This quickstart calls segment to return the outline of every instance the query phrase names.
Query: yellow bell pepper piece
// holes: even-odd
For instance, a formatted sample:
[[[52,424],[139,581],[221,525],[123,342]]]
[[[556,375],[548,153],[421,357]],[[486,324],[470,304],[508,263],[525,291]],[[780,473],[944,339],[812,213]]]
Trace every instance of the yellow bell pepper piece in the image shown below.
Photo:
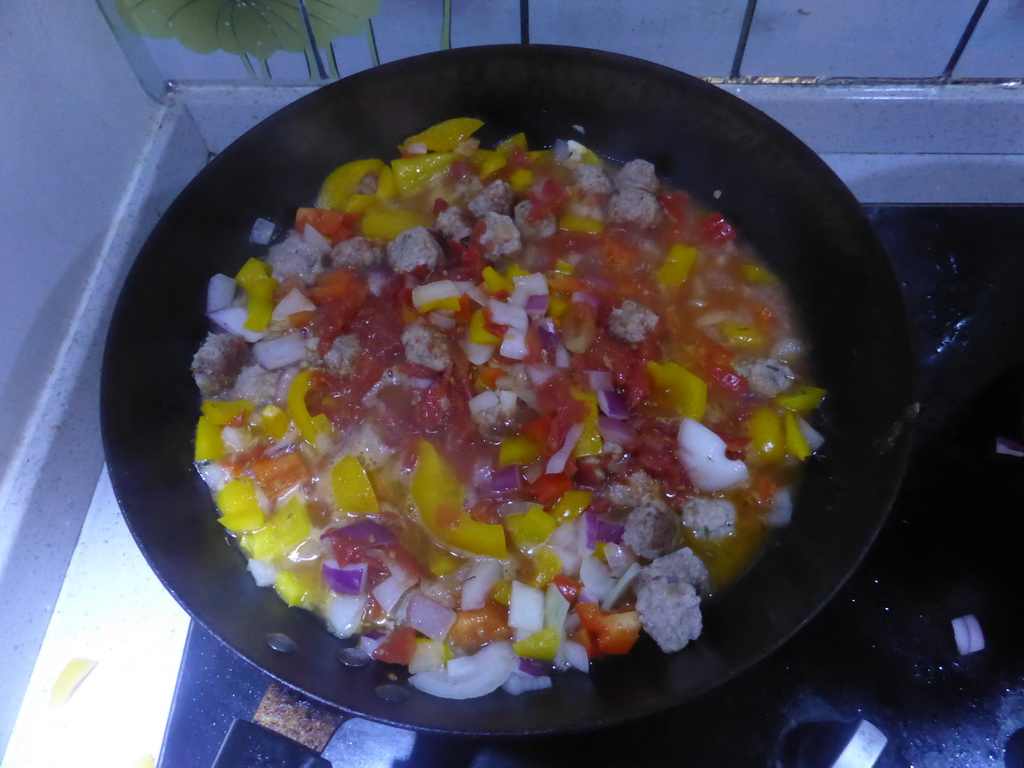
[[[499,346],[502,342],[502,338],[492,333],[485,327],[486,319],[482,309],[476,309],[471,316],[469,324],[469,341],[476,344],[492,346]]]
[[[254,258],[250,258],[242,267],[236,277],[236,282],[242,286],[248,295],[248,311],[245,328],[252,331],[264,331],[269,323],[273,309],[273,295],[277,285],[277,281],[270,277],[272,270],[270,266]]]
[[[368,174],[380,172],[386,165],[379,159],[364,159],[350,162],[335,169],[325,180],[321,187],[315,207],[322,209],[339,210],[344,210],[345,205],[360,183]]]
[[[385,166],[379,173],[376,193],[376,197],[381,200],[391,200],[397,197],[398,191],[393,171],[390,166]]]
[[[246,479],[237,479],[229,482],[216,494],[215,501],[222,514],[218,521],[225,527],[234,532],[239,533],[257,530],[265,524],[264,515],[258,499],[254,485]]]
[[[305,397],[309,388],[311,371],[306,369],[297,375],[290,385],[287,397],[287,411],[303,439],[314,446],[320,433],[331,432],[332,428],[329,420],[321,413],[316,417],[311,416],[306,406]]]
[[[791,411],[787,411],[784,416],[784,425],[786,445],[787,452],[792,456],[800,460],[805,459],[813,453],[799,426],[796,415]]]
[[[350,197],[343,207],[344,212],[356,214],[362,214],[369,210],[378,206],[381,202],[381,198],[374,194],[357,194]]]
[[[559,648],[559,636],[556,627],[548,627],[534,633],[520,641],[513,643],[514,654],[521,657],[540,660],[553,660]]]
[[[565,260],[560,260],[555,264],[554,271],[561,274],[570,275],[574,274],[576,269],[575,265]]]
[[[599,235],[604,232],[604,222],[600,220],[591,217],[565,214],[558,219],[558,228],[563,231],[584,234]]]
[[[502,578],[496,581],[491,593],[492,599],[503,605],[508,606],[510,602],[511,592],[511,580]]]
[[[679,244],[675,244],[670,248],[665,260],[656,275],[656,279],[659,284],[671,287],[675,287],[685,282],[696,260],[698,251],[695,247]]]
[[[580,457],[600,454],[603,449],[603,442],[598,427],[598,407],[596,395],[578,390],[572,390],[572,396],[586,406],[588,411],[583,421],[583,431],[580,439],[573,451],[573,456]]]
[[[528,151],[528,145],[525,133],[521,132],[499,142],[496,146],[497,151],[507,156],[511,154],[514,149],[520,149],[525,152]]]
[[[204,415],[199,418],[196,430],[194,461],[213,461],[221,458],[224,452],[224,444],[221,435],[222,427],[214,422],[208,417]]]
[[[509,294],[513,292],[515,287],[511,277],[507,277],[503,276],[492,267],[488,266],[483,269],[482,276],[485,285],[489,291],[493,294],[503,291]]]
[[[392,161],[391,167],[396,188],[400,197],[409,197],[426,188],[433,178],[449,169],[456,158],[456,154],[449,152],[414,156],[406,158],[398,158]]]
[[[551,294],[549,300],[548,315],[554,319],[560,318],[565,312],[569,305],[569,299],[565,296],[561,294]]]
[[[481,179],[485,179],[505,166],[507,162],[507,157],[496,151],[483,149],[479,149],[474,152],[474,159],[477,165],[477,173]]]
[[[311,605],[315,603],[323,590],[322,577],[313,571],[301,570],[303,571],[280,570],[275,579],[274,588],[285,602],[291,607]]]
[[[557,526],[557,521],[540,507],[536,505],[532,505],[527,512],[506,517],[505,523],[517,546],[521,549],[528,549],[544,542]]]
[[[522,277],[530,275],[532,273],[517,264],[511,264],[506,272],[506,277],[509,281],[513,281],[517,277]]]
[[[595,543],[595,547],[594,552],[596,558],[604,562],[607,562],[606,553],[606,547],[609,542],[602,542],[600,541]]]
[[[648,363],[648,368],[653,380],[655,392],[663,405],[675,409],[681,416],[700,421],[704,414],[707,396],[707,386],[705,382],[676,363],[661,364],[653,361]]]
[[[230,401],[208,400],[203,401],[201,408],[203,415],[216,425],[225,426],[234,420],[241,413],[249,414],[254,407],[253,403],[244,399]]]
[[[425,214],[413,210],[375,208],[366,213],[362,221],[362,234],[366,237],[385,240],[392,240],[403,232],[418,226],[428,226],[431,222],[429,217]]]
[[[244,551],[251,557],[262,560],[273,560],[287,556],[311,536],[312,527],[307,508],[301,497],[294,496],[271,516],[264,527],[254,532],[242,534],[240,543]]]
[[[248,291],[251,286],[264,280],[272,275],[272,268],[266,263],[254,258],[249,258],[240,269],[236,276],[236,282]]]
[[[752,282],[756,282],[768,284],[779,282],[777,276],[772,272],[764,267],[754,264],[745,264],[742,269],[744,276]]]
[[[290,424],[290,420],[284,410],[277,406],[272,404],[268,404],[262,409],[260,414],[261,424],[265,433],[273,439],[280,440],[287,432]]]
[[[376,495],[364,468],[355,456],[345,456],[331,469],[331,479],[337,507],[339,511],[349,513],[365,513],[372,514],[378,512],[379,508]]]
[[[461,303],[459,297],[448,297],[427,302],[419,307],[418,311],[423,314],[436,310],[441,309],[457,312],[461,309]]]
[[[423,144],[429,152],[449,152],[455,149],[462,141],[470,136],[483,126],[483,121],[475,118],[452,118],[433,125],[421,132],[407,138],[398,149],[403,149],[415,144]]]
[[[439,549],[433,549],[427,554],[428,566],[433,574],[439,576],[443,576],[456,570],[462,564],[463,560],[446,551]]]
[[[556,576],[561,573],[563,565],[560,559],[551,548],[545,546],[540,548],[535,554],[533,560],[533,573],[527,584],[542,590]]]
[[[481,523],[473,520],[464,509],[465,491],[451,469],[428,441],[420,440],[419,453],[411,488],[413,500],[425,525],[431,533],[447,543],[473,553],[503,559],[507,553],[503,526]],[[439,517],[442,510],[459,510],[459,519],[456,525],[447,528],[440,526]]]
[[[536,442],[526,436],[511,436],[502,442],[499,449],[498,466],[503,467],[512,465],[523,466],[530,464],[540,458],[540,450]]]
[[[743,349],[758,349],[766,346],[768,340],[763,332],[753,326],[740,323],[724,322],[718,325],[719,329],[731,345]]]
[[[97,665],[97,661],[79,657],[70,660],[59,674],[51,690],[50,697],[50,708],[63,707],[85,679]]]
[[[554,506],[551,511],[551,515],[560,520],[571,520],[580,516],[589,506],[593,497],[593,492],[582,490],[570,490],[565,493]]]
[[[529,190],[534,184],[535,180],[535,176],[533,171],[529,169],[518,169],[509,174],[509,183],[513,191],[518,194],[522,194]]]
[[[577,157],[581,163],[591,165],[600,165],[602,160],[591,150],[578,142],[571,140],[569,142],[570,157]]]
[[[783,426],[783,421],[779,413],[771,409],[766,408],[755,411],[749,419],[748,426],[752,446],[756,456],[765,463],[775,463],[783,459],[786,454],[786,441]]]
[[[801,414],[809,413],[820,405],[827,393],[827,390],[812,386],[803,386],[798,389],[796,393],[786,396],[777,397],[776,402],[783,407]]]

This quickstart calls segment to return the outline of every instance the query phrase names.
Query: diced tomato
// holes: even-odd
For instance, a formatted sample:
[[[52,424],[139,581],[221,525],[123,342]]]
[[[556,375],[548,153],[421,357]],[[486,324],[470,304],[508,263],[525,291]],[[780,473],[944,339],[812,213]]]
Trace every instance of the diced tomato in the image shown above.
[[[335,244],[352,236],[358,217],[354,214],[337,211],[313,208],[299,208],[296,215],[295,228],[300,233],[304,231],[306,224],[311,225],[325,238]]]
[[[455,181],[465,181],[476,176],[473,166],[467,159],[461,158],[453,161],[448,172],[449,178]]]
[[[716,365],[711,365],[706,370],[711,383],[724,390],[737,394],[745,394],[748,390],[748,385],[746,380],[741,376],[733,371],[721,367]]]
[[[661,197],[659,201],[664,212],[675,225],[677,228],[685,226],[689,221],[692,216],[692,203],[689,195],[683,192],[678,192]]]
[[[296,452],[289,452],[269,458],[263,458],[252,461],[251,466],[256,480],[267,494],[275,500],[288,491],[307,482],[310,478],[310,474],[300,454]]]
[[[549,215],[556,215],[561,213],[569,197],[567,188],[553,179],[546,178],[538,185],[534,185],[529,194],[529,198],[533,204],[531,208],[528,220],[535,223],[539,222]]]
[[[394,629],[374,651],[372,655],[375,659],[388,663],[408,665],[417,647],[417,635],[416,630],[408,626],[401,626]]]
[[[737,233],[729,222],[720,214],[710,214],[701,219],[699,227],[701,235],[708,241],[716,243],[723,243],[736,239]]]
[[[610,234],[603,239],[601,253],[602,263],[610,275],[620,276],[632,272],[639,262],[637,251],[620,237]]]
[[[297,275],[292,275],[285,278],[279,282],[274,291],[274,298],[275,304],[278,302],[293,290],[297,288],[301,290],[305,287],[301,278]]]
[[[447,249],[457,261],[446,273],[448,278],[457,281],[468,280],[481,281],[483,269],[489,264],[482,255],[479,244],[464,246],[457,241],[448,239]],[[468,301],[468,296],[462,296]]]
[[[775,490],[775,482],[770,476],[763,474],[754,475],[752,482],[752,488],[757,499],[762,503],[766,503],[773,497]]]
[[[638,638],[641,627],[640,617],[637,611],[629,608],[605,613],[596,603],[578,603],[575,609],[580,618],[583,626],[595,637],[598,649],[604,653],[620,655],[628,653]]]
[[[457,611],[455,622],[449,631],[447,638],[453,645],[468,651],[473,651],[493,641],[511,639],[512,631],[507,622],[507,610],[495,603],[491,602],[479,609]]]
[[[489,389],[495,389],[497,382],[506,372],[504,368],[493,366],[478,369],[478,375],[480,379]]]
[[[653,421],[646,421],[639,426],[636,437],[638,445],[636,453],[636,461],[639,467],[655,478],[663,481],[670,492],[679,492],[690,488],[689,479],[679,460],[677,450],[676,430],[672,424]]]
[[[529,492],[542,506],[549,506],[555,503],[568,491],[573,487],[572,481],[567,474],[543,474],[529,486]]]
[[[524,424],[522,430],[523,434],[528,437],[540,446],[542,450],[546,449],[548,437],[553,419],[552,414],[545,414],[537,419]]]
[[[435,217],[449,208],[449,203],[443,198],[439,197],[434,200],[433,212]]]
[[[522,148],[517,146],[512,148],[507,157],[506,163],[501,169],[504,174],[509,174],[513,171],[530,168],[532,164],[530,157],[527,151]]]
[[[582,583],[562,574],[557,574],[552,581],[556,586],[564,598],[571,603],[575,603],[583,586]]]
[[[351,331],[359,335],[361,347],[364,352],[363,357],[372,357],[385,366],[395,363],[404,357],[404,349],[401,338],[404,327],[400,314],[396,312],[394,299],[381,296],[368,296],[359,310],[352,318],[349,324]],[[411,309],[411,291],[406,294]]]
[[[596,636],[592,633],[584,626],[580,626],[571,634],[571,639],[584,647],[587,652],[588,658],[593,659],[602,655],[602,651],[598,646]]]
[[[307,295],[314,304],[321,305],[328,302],[346,298],[353,295],[365,294],[367,288],[365,283],[351,269],[343,267],[337,270],[322,273],[316,276],[316,284],[307,291]]]

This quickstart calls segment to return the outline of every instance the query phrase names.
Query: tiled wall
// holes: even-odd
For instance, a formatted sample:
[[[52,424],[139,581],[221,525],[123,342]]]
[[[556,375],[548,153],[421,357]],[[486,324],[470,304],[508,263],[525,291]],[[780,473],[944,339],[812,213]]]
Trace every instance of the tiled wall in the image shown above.
[[[221,82],[251,79],[290,83],[335,79],[380,63],[448,47],[525,42],[577,45],[639,56],[702,77],[725,79],[780,77],[859,79],[864,78],[950,80],[977,78],[1004,80],[1024,79],[1024,0],[98,0],[140,78],[152,94],[161,93],[167,81]]]

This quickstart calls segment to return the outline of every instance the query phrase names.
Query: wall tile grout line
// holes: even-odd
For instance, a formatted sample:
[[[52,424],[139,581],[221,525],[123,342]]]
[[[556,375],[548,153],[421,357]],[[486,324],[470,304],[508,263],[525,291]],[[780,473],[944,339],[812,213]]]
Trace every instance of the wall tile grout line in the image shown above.
[[[740,78],[741,67],[751,28],[757,2],[757,0],[748,0],[732,65],[729,76],[732,81]]]
[[[969,20],[965,29],[944,70],[940,77],[941,82],[946,83],[952,78],[952,74],[975,30],[988,4],[989,0],[979,0],[978,4]]]

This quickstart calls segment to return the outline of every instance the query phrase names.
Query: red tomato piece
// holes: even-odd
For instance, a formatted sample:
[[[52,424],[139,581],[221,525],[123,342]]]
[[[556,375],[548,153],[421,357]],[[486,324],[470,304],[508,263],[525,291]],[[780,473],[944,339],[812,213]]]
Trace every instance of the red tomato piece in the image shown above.
[[[556,586],[564,598],[571,603],[575,603],[583,586],[582,583],[562,574],[557,574],[552,581]]]
[[[572,489],[573,485],[569,476],[560,473],[541,475],[529,488],[531,494],[542,506],[549,506],[555,503],[568,491]]]
[[[395,664],[408,665],[417,646],[417,634],[414,628],[406,626],[401,626],[394,629],[374,651],[372,655],[376,660]]]
[[[711,214],[701,219],[699,228],[702,236],[708,241],[716,243],[723,243],[736,239],[737,233],[729,222],[720,214]]]
[[[311,225],[325,238],[335,244],[352,236],[358,217],[354,214],[331,210],[312,208],[299,208],[296,215],[295,228],[300,233],[304,231],[306,225]]]
[[[637,611],[632,609],[622,609],[611,612],[605,612],[595,603],[580,603],[576,605],[576,610],[581,620],[583,627],[595,637],[598,649],[604,653],[619,655],[628,653],[638,638],[641,627],[640,617]]]
[[[679,192],[663,196],[659,201],[664,212],[677,227],[681,227],[687,224],[692,216],[692,203],[689,195],[683,192]]]
[[[527,219],[535,223],[539,222],[549,215],[556,215],[562,212],[563,208],[569,197],[567,188],[563,185],[551,178],[546,178],[538,185],[534,185],[529,194],[529,198],[533,204]]]
[[[310,479],[310,474],[300,454],[296,452],[289,452],[272,457],[254,460],[251,465],[256,480],[268,495],[276,499],[289,490],[305,483]]]

